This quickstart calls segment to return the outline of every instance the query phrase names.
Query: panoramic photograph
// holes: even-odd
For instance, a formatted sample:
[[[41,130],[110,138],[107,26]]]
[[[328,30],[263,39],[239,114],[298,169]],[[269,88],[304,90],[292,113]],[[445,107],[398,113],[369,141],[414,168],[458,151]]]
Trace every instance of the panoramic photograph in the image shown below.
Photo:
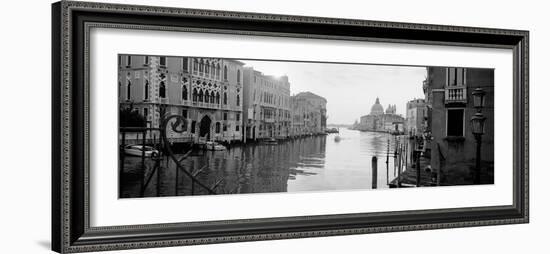
[[[237,194],[316,192],[494,184],[494,69],[460,67],[379,65],[363,63],[342,63],[220,58],[193,56],[170,56],[118,54],[118,168],[119,198]]]

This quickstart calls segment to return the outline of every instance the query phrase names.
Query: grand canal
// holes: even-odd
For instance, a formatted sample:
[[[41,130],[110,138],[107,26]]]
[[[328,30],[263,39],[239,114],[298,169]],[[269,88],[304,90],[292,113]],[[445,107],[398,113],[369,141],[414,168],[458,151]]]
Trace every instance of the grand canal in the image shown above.
[[[226,151],[195,151],[180,163],[190,172],[197,172],[202,169],[197,175],[200,181],[209,186],[222,179],[216,189],[218,193],[258,193],[281,192],[325,191],[344,190],[373,189],[371,161],[373,156],[377,156],[378,164],[376,185],[378,189],[387,187],[388,180],[392,180],[396,175],[393,158],[394,138],[391,134],[372,132],[363,132],[345,129],[340,129],[340,142],[335,141],[336,134],[303,138],[281,142],[277,145],[250,144],[233,147]],[[145,160],[146,168],[144,178],[141,173],[141,157],[126,157],[123,172],[121,176],[120,197],[140,197],[142,179],[147,184],[142,195],[146,197],[161,196],[190,195],[207,194],[204,190],[192,185],[188,177],[182,172],[176,172],[176,164],[167,156],[157,163],[149,159]],[[389,149],[391,155],[386,165],[386,154]],[[153,171],[155,165],[161,170]],[[183,158],[180,153],[177,158]]]

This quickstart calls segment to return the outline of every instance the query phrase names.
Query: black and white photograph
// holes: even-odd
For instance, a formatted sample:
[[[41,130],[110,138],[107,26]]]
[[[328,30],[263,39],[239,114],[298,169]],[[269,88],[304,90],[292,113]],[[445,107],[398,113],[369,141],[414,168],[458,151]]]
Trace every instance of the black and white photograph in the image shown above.
[[[249,59],[237,59],[188,56],[118,54],[118,130],[119,198],[126,198],[234,194],[346,191],[354,190],[494,184],[494,69],[450,66],[415,66]]]
[[[550,220],[550,204],[544,193],[550,193],[548,164],[550,87],[547,74],[550,39],[548,7],[543,0],[514,2],[465,0],[448,5],[435,0],[356,1],[142,0],[7,0],[2,17],[2,113],[2,219],[0,253],[225,254],[328,254],[401,253],[442,254],[489,253],[539,253],[544,251]]]

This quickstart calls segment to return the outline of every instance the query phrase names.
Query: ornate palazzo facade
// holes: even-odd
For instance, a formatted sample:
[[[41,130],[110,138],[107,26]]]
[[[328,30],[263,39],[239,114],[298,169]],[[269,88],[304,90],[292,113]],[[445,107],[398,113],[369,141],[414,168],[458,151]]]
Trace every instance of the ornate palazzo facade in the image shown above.
[[[290,99],[290,84],[287,76],[277,77],[266,75],[250,67],[246,67],[244,73],[244,116],[243,123],[245,127],[245,137],[249,140],[255,140],[265,138],[288,138],[290,135],[291,122]]]
[[[230,142],[242,139],[242,123],[243,63],[234,60],[210,58],[171,57],[159,56],[119,55],[119,82],[118,86],[120,107],[131,107],[145,117],[148,123],[148,127],[159,128],[162,116],[170,114],[179,114],[187,119],[186,128],[183,133],[169,132],[169,139],[174,142],[187,142],[205,140],[214,140]],[[152,132],[148,134],[147,139],[158,138],[158,134]],[[134,138],[130,135],[126,138],[131,142]]]

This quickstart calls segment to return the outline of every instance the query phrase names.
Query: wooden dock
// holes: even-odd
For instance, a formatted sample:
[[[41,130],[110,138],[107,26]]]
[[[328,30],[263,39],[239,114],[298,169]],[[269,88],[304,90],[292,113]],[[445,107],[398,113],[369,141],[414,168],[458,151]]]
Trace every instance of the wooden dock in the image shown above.
[[[400,180],[398,176],[388,184],[390,188],[407,187],[415,187],[417,184],[417,174],[416,169],[414,164],[407,167],[402,173],[401,171]],[[432,180],[432,172],[427,171],[426,168],[430,163],[428,158],[421,157],[420,162],[420,186],[435,186],[438,184]],[[400,186],[397,185],[400,183]]]

